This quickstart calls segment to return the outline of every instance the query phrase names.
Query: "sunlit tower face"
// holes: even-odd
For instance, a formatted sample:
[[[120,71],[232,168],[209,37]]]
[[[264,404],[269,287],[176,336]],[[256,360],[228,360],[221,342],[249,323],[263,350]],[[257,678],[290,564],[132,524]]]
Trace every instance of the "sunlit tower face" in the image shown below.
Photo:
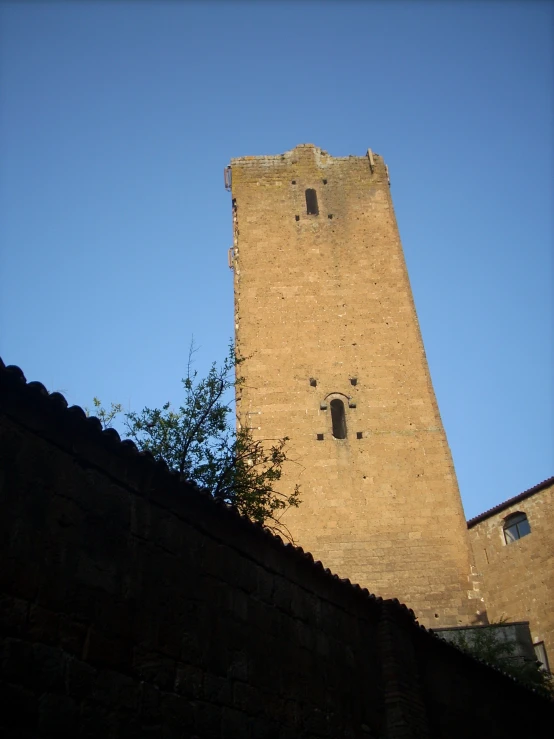
[[[468,597],[470,562],[466,525],[448,445],[436,403],[417,320],[390,193],[388,172],[382,158],[369,151],[366,156],[334,158],[312,145],[301,145],[283,155],[233,158],[229,175],[233,201],[236,348],[247,359],[241,367],[245,380],[237,398],[240,420],[260,439],[290,438],[291,459],[280,486],[302,485],[301,507],[287,512],[284,519],[296,542],[337,573],[384,597],[397,597],[412,608],[423,623],[437,626],[469,623],[476,609]]]

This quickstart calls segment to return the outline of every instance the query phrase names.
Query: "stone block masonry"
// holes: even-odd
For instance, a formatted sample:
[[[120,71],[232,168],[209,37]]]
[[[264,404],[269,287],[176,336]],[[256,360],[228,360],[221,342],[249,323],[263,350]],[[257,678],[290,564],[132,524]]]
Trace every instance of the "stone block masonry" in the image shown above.
[[[509,735],[551,737],[552,705],[503,675],[461,653],[419,627],[406,607],[374,597],[327,571],[308,554],[283,542],[190,486],[112,431],[102,431],[98,419],[87,419],[81,408],[69,408],[61,394],[49,395],[40,383],[27,383],[19,368],[4,368],[0,363],[0,735],[6,739],[88,738],[225,739],[371,739],[491,738]]]
[[[550,478],[468,522],[470,538],[476,563],[482,582],[482,591],[486,598],[490,618],[494,621],[505,619],[512,621],[524,620],[529,622],[534,644],[543,644],[552,670],[554,665],[554,478]],[[529,533],[512,541],[506,538],[504,528],[516,514],[523,514],[527,520]]]
[[[426,626],[455,626],[485,622],[484,604],[473,581],[471,552],[452,460],[430,378],[391,199],[387,168],[382,158],[369,151],[367,156],[335,158],[313,145],[301,145],[282,155],[231,159],[234,237],[235,318],[237,351],[247,358],[240,369],[246,380],[237,398],[241,422],[251,426],[256,439],[290,437],[291,463],[282,482],[284,488],[300,483],[303,504],[283,517],[295,540],[340,575],[365,585],[383,597],[400,597]]]

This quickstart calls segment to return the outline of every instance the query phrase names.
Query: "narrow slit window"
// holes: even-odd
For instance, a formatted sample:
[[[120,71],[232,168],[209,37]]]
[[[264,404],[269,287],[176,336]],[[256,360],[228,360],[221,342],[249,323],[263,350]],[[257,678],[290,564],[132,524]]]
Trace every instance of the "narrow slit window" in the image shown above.
[[[305,192],[306,199],[307,215],[318,215],[319,213],[317,195],[316,189],[307,189]]]
[[[334,399],[330,402],[332,425],[332,433],[334,438],[339,439],[345,439],[347,435],[345,412],[345,409],[343,401],[339,399]]]

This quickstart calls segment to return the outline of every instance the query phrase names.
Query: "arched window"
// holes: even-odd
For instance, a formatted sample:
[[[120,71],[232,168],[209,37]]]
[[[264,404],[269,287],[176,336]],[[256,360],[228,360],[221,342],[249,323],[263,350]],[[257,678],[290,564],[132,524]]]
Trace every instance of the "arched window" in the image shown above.
[[[334,438],[339,439],[344,439],[347,437],[347,433],[345,413],[345,408],[342,400],[335,398],[330,403],[332,426],[332,433]]]
[[[517,512],[506,517],[503,528],[506,544],[510,544],[532,532],[526,514],[521,512]]]
[[[307,215],[318,215],[319,213],[317,194],[315,189],[306,189],[305,194],[306,199]]]

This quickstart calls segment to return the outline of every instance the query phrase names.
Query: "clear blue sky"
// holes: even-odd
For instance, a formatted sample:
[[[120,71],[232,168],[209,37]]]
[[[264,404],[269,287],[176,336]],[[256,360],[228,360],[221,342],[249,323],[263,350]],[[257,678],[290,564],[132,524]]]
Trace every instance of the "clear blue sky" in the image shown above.
[[[218,2],[4,2],[0,4],[0,350],[5,362],[20,365],[28,378],[64,393],[71,404],[88,405],[94,394],[136,410],[178,398],[191,335],[201,347],[199,370],[223,355],[233,330],[232,275],[227,266],[227,250],[232,241],[230,196],[223,188],[223,169],[234,156],[282,153],[300,143],[314,143],[336,156],[363,155],[368,147],[385,157],[390,169],[393,197],[434,385],[453,454],[467,516],[472,516],[554,474],[553,325],[553,4],[549,2]]]

